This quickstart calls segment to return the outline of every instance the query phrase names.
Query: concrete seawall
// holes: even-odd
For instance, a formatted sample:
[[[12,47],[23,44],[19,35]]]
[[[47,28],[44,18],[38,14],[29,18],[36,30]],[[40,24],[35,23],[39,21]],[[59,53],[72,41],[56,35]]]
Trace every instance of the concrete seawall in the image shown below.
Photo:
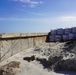
[[[19,34],[0,34],[0,61],[2,61],[20,52],[27,49],[35,46],[40,44],[45,43],[46,39],[46,36],[49,34],[45,33],[25,33],[27,34],[21,33],[17,33]]]

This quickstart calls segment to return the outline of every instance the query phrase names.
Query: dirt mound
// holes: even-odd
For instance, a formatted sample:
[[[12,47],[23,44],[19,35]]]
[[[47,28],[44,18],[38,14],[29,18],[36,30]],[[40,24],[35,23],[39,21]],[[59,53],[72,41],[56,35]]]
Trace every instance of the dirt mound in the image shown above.
[[[5,65],[0,68],[0,75],[15,75],[17,71],[18,67],[19,69],[20,62],[14,61],[11,62]]]

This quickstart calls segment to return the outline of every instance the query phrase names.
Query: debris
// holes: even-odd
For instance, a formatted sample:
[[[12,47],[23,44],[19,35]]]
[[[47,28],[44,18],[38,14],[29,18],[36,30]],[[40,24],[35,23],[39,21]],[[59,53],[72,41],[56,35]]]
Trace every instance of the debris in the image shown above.
[[[29,61],[27,62],[34,61],[35,60],[35,56],[34,55],[30,57],[24,57],[23,60]]]
[[[15,75],[17,71],[17,68],[19,68],[20,62],[15,61],[11,61],[11,62],[1,67],[0,68],[0,75]]]

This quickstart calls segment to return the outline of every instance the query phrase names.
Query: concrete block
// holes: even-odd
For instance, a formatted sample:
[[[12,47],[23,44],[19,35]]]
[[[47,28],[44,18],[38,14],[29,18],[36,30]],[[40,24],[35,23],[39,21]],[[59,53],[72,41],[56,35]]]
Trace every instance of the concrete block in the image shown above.
[[[13,40],[12,41],[12,46],[11,51],[12,49],[12,55],[14,55],[20,52],[21,50],[21,40],[19,39],[15,39]]]
[[[1,57],[1,61],[2,61],[10,57],[11,57],[11,40],[2,40],[2,41],[0,49]]]
[[[33,47],[34,45],[33,38],[28,38],[28,42],[29,48]]]
[[[38,37],[34,37],[34,46],[37,46],[38,44]]]
[[[22,50],[28,49],[30,47],[28,45],[29,41],[28,43],[28,38],[24,38],[26,39],[21,39],[22,41]]]
[[[46,36],[42,36],[42,43],[45,43],[46,39]]]
[[[42,42],[42,38],[40,37],[38,37],[38,44],[41,44]]]
[[[34,46],[38,45],[42,43],[45,43],[46,39],[47,33],[27,33],[23,34],[23,33],[14,34],[10,33],[11,34],[1,34],[0,39],[0,60],[2,61],[12,56],[13,55],[14,55],[24,50]]]

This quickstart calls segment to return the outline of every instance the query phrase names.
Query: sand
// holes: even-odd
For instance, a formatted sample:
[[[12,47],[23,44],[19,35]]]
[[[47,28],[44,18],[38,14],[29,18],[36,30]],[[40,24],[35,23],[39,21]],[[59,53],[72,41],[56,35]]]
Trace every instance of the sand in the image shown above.
[[[22,52],[19,53],[11,57],[0,63],[0,67],[4,69],[7,65],[7,68],[9,63],[10,65],[10,62],[15,61],[15,65],[17,66],[17,65],[20,67],[15,67],[13,66],[11,67],[13,71],[9,73],[8,71],[8,73],[0,74],[1,75],[76,75],[76,72],[74,71],[60,71],[56,72],[49,70],[51,69],[44,68],[44,66],[39,62],[35,60],[32,61],[32,59],[29,63],[27,60],[23,60],[24,57],[31,57],[33,54],[35,57],[36,58],[44,58],[48,59],[48,58],[50,54],[50,52],[46,49],[49,48],[49,45],[51,49],[54,53],[51,53],[51,56],[54,55],[55,51],[56,50],[58,51],[56,53],[59,54],[58,50],[59,51],[62,51],[62,49],[65,43],[51,43],[49,44],[48,44],[37,46],[33,48],[31,48]],[[40,47],[41,49],[39,52]]]

